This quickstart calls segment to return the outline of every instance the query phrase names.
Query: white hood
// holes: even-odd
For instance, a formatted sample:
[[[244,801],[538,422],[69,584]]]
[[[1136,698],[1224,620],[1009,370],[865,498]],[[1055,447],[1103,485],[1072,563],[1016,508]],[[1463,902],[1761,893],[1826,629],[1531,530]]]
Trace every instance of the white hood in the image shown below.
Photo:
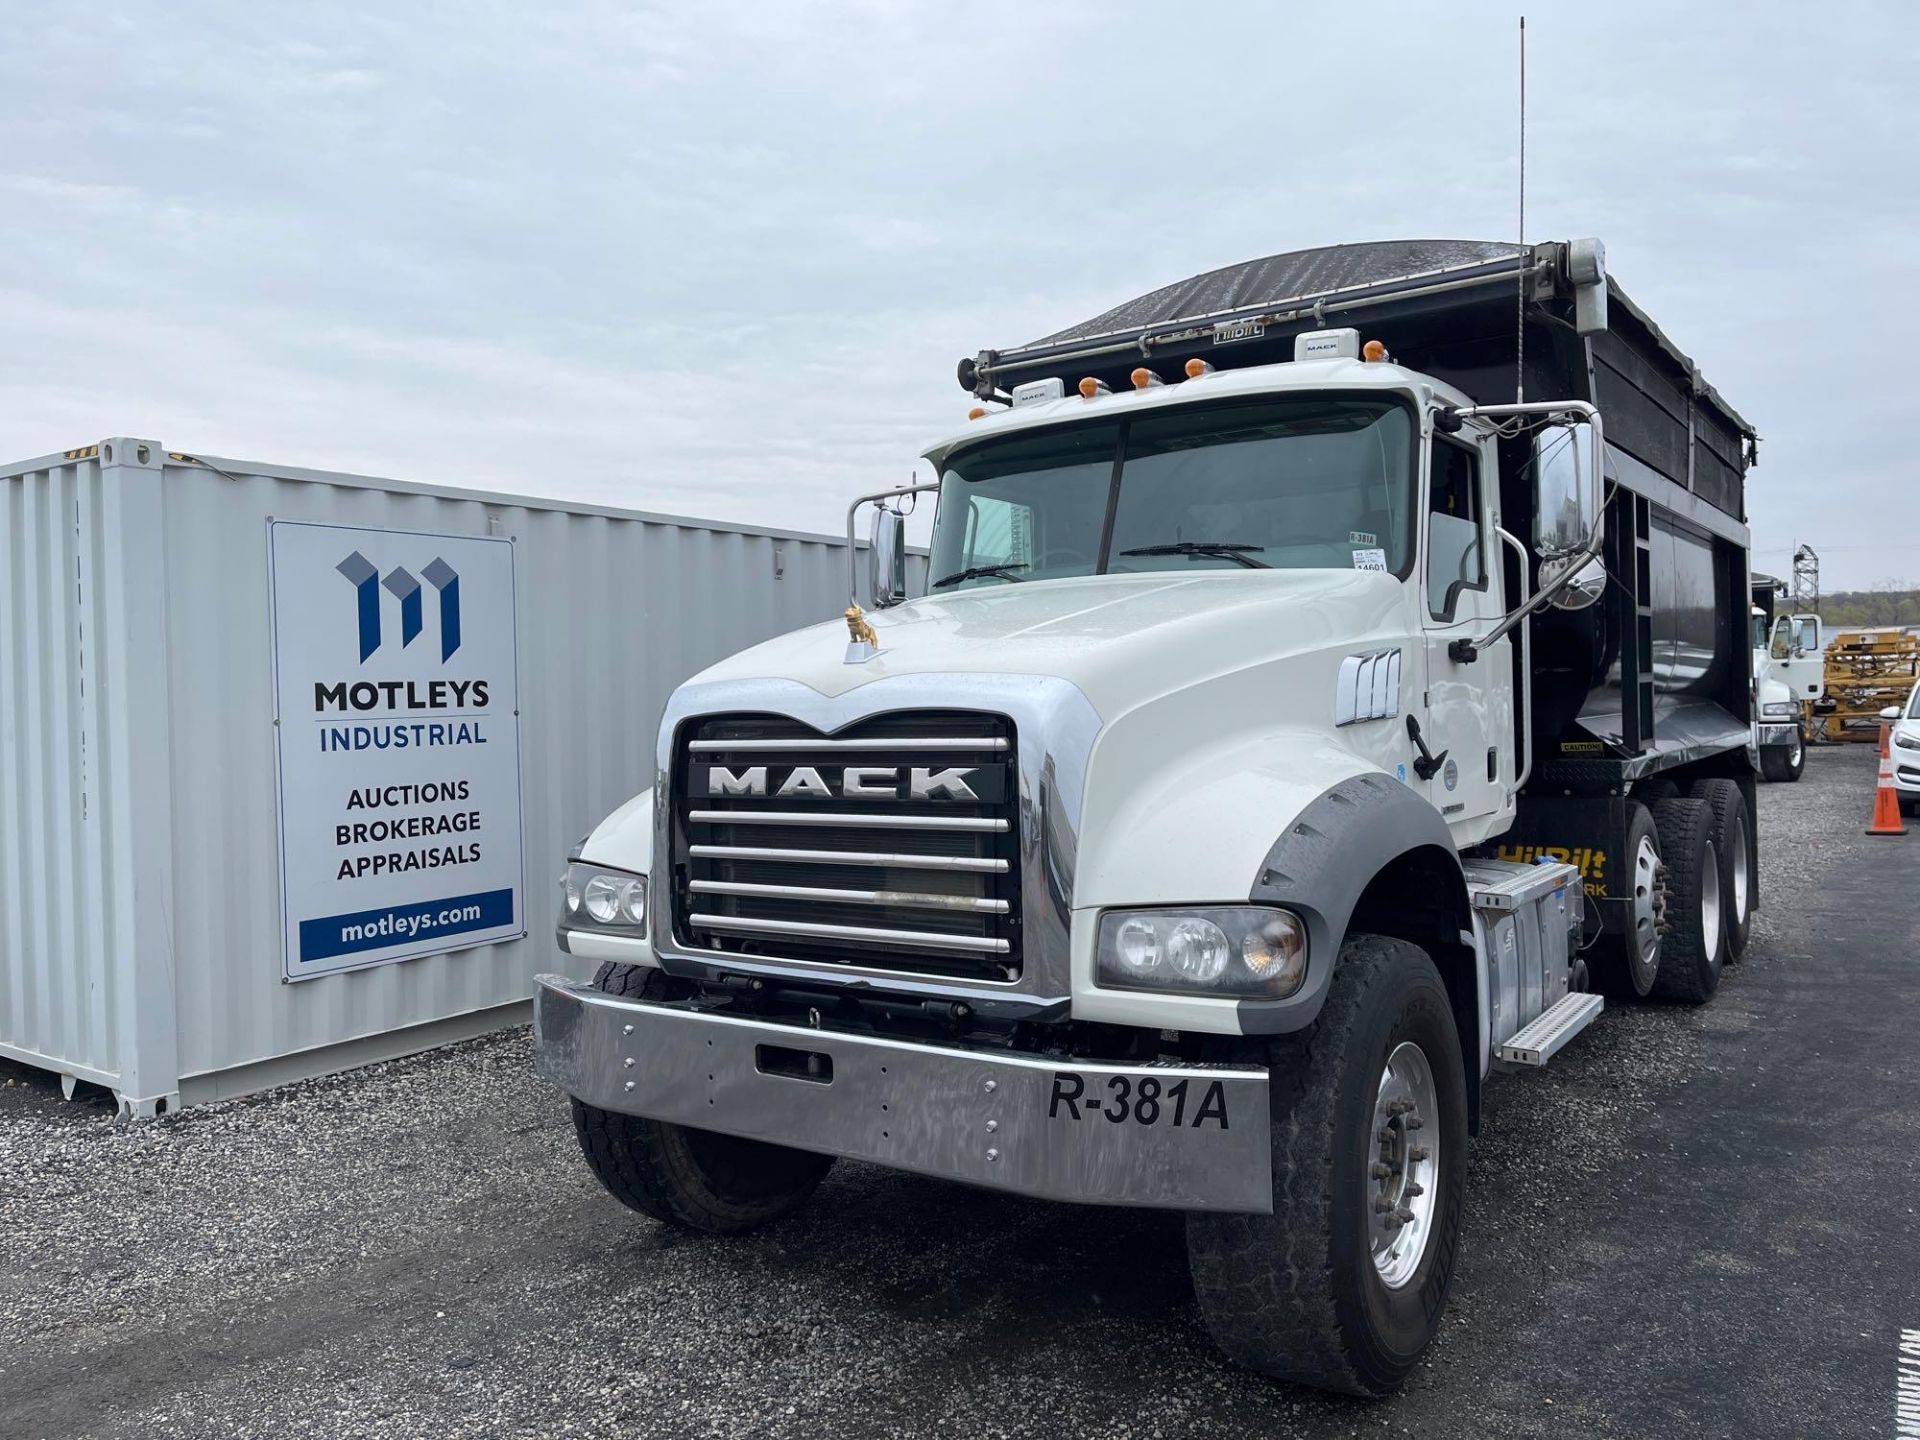
[[[848,631],[841,617],[776,638],[725,659],[691,682],[791,679],[831,697],[887,677],[929,673],[984,673],[1056,676],[1073,682],[1109,722],[1133,704],[1221,673],[1332,645],[1362,647],[1369,636],[1392,630],[1403,602],[1402,583],[1384,572],[1327,570],[1206,570],[994,584],[926,597],[868,616],[879,636],[880,653],[867,663],[846,664]]]

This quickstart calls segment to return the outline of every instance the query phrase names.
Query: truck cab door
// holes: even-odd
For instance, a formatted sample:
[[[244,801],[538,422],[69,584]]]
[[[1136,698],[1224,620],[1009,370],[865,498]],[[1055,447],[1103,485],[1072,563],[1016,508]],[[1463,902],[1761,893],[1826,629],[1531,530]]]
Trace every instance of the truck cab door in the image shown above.
[[[1824,659],[1819,618],[1809,613],[1778,617],[1770,650],[1775,678],[1788,685],[1797,702],[1820,698],[1824,687]]]
[[[1447,759],[1423,785],[1462,845],[1482,840],[1499,827],[1492,823],[1510,813],[1516,759],[1509,638],[1484,648],[1474,662],[1462,665],[1449,658],[1448,646],[1457,639],[1480,639],[1503,615],[1502,557],[1494,531],[1498,522],[1495,450],[1490,439],[1465,429],[1457,435],[1434,434],[1428,450],[1421,536],[1421,607],[1426,657],[1427,690],[1409,697],[1408,712],[1419,717],[1426,746],[1435,757],[1445,750]]]

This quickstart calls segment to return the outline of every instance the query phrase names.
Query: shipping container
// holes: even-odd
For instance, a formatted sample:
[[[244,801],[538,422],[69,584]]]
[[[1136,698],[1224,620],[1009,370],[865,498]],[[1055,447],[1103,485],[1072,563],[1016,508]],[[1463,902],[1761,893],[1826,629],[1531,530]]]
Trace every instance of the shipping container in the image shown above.
[[[174,452],[154,441],[120,438],[0,469],[0,1056],[112,1089],[124,1111],[152,1113],[427,1048],[525,1020],[533,973],[569,966],[553,939],[557,873],[571,845],[613,806],[652,782],[654,726],[672,688],[707,663],[795,625],[834,617],[847,605],[848,558],[844,539]],[[285,595],[276,621],[270,534],[365,534],[343,562],[398,536],[443,549],[491,537],[506,548],[516,709],[486,738],[517,750],[520,884],[505,939],[305,978],[290,955],[282,824],[289,757],[277,728],[276,633],[303,619]],[[319,592],[350,646],[358,606],[362,666],[386,613],[385,654],[451,646],[475,653],[485,600],[401,567],[360,584]]]

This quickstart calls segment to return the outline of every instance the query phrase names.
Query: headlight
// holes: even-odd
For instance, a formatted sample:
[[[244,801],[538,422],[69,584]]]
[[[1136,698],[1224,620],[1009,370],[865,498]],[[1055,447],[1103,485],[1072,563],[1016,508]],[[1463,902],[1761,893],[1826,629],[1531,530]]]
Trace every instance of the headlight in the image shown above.
[[[1894,735],[1894,744],[1902,748],[1920,750],[1920,738],[1908,733],[1902,733]]]
[[[1235,998],[1281,999],[1296,992],[1305,976],[1307,943],[1304,924],[1289,911],[1254,907],[1185,910],[1110,912],[1101,917],[1096,958],[1096,977],[1101,984],[1120,989],[1171,991]]]
[[[1797,708],[1793,702],[1769,702],[1762,706],[1762,715],[1769,717],[1789,717],[1793,716]]]
[[[561,879],[565,907],[562,922],[567,928],[598,929],[644,937],[647,932],[647,883],[646,878],[581,862],[570,862]]]

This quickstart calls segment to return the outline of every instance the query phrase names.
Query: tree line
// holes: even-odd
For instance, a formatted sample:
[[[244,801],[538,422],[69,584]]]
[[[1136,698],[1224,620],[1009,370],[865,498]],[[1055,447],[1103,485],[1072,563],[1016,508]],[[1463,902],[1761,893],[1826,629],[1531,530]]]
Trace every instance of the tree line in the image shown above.
[[[1920,588],[1906,580],[1886,579],[1866,590],[1836,592],[1821,598],[1819,610],[1824,625],[1830,630],[1857,627],[1920,625]]]

